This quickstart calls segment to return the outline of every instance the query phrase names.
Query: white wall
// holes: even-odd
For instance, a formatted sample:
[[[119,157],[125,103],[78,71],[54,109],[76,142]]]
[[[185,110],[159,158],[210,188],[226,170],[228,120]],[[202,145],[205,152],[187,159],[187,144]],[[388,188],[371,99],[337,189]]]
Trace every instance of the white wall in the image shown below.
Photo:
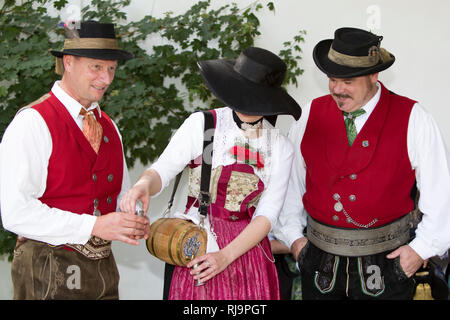
[[[440,127],[447,145],[450,146],[450,104],[445,98],[450,86],[450,43],[449,39],[450,27],[448,16],[450,9],[450,0],[431,0],[427,1],[413,0],[318,0],[314,1],[300,0],[280,0],[274,1],[276,13],[263,9],[259,14],[262,35],[256,40],[256,45],[277,52],[281,49],[284,41],[292,39],[299,29],[307,30],[306,42],[302,44],[303,52],[302,68],[306,70],[299,80],[299,88],[289,88],[290,93],[302,105],[316,97],[327,93],[327,79],[316,67],[312,59],[313,46],[319,41],[326,38],[332,38],[336,27],[351,26],[368,29],[368,24],[374,33],[385,36],[382,45],[396,56],[396,61],[392,67],[380,74],[380,80],[391,90],[419,101],[434,116]],[[138,248],[119,243],[114,243],[113,248],[121,276],[120,293],[121,299],[160,299],[162,295],[162,286],[163,264],[147,253],[144,242]],[[141,19],[145,15],[161,16],[164,12],[172,11],[176,14],[184,11],[197,1],[190,0],[133,0],[128,12],[131,20]],[[11,299],[12,293],[8,263],[0,260],[0,299]],[[169,187],[165,192],[151,202],[150,218],[154,220],[164,209],[171,191]],[[133,183],[143,170],[143,166],[136,166],[131,172]],[[183,207],[185,189],[183,185],[184,190],[178,194],[175,206]],[[285,131],[290,122],[290,118],[284,116],[280,125]],[[230,0],[213,0],[214,7],[233,2]],[[249,0],[234,0],[241,8],[253,2]],[[88,1],[72,1],[74,5]]]

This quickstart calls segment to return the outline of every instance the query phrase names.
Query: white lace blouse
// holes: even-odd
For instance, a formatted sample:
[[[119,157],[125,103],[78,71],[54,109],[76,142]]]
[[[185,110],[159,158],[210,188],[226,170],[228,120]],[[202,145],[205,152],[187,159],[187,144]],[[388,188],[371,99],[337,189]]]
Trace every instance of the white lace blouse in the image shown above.
[[[258,169],[255,162],[254,168],[255,173],[264,182],[264,189],[253,217],[264,215],[274,226],[282,207],[287,189],[293,157],[293,147],[289,140],[268,122],[264,118],[262,128],[262,134],[256,138],[247,138],[243,131],[238,127],[233,118],[231,108],[225,107],[216,109],[216,127],[214,135],[212,169],[222,166],[230,165],[237,161],[230,151],[234,145],[247,146],[252,150],[262,155],[264,166]],[[172,179],[192,160],[197,159],[203,152],[203,136],[204,118],[202,112],[196,112],[189,116],[175,133],[164,151],[151,168],[157,171],[161,178],[163,189],[167,186]]]

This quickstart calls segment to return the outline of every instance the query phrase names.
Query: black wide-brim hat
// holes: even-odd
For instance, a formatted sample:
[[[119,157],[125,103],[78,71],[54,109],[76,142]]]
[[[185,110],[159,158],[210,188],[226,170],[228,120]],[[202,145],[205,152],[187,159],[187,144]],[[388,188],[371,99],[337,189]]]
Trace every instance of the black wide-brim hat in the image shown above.
[[[380,72],[390,67],[395,62],[395,57],[384,48],[380,48],[380,44],[383,37],[361,29],[353,28],[341,28],[336,30],[334,39],[328,39],[320,41],[315,47],[313,51],[313,58],[318,68],[329,76],[339,78],[348,78],[361,76]]]
[[[241,52],[237,60],[227,59],[206,60],[198,62],[201,74],[207,86],[218,99],[234,110],[244,114],[250,115],[273,116],[284,114],[292,115],[297,121],[301,115],[301,108],[297,103],[281,86],[285,78],[286,72],[286,64],[278,56],[267,50],[255,47],[249,47]]]
[[[101,23],[94,21],[88,21],[84,22],[79,22],[78,26],[71,28],[65,25],[67,38],[65,40],[64,47],[61,51],[55,50],[50,50],[51,54],[58,58],[62,58],[65,55],[70,55],[105,60],[127,60],[133,58],[133,54],[120,49],[118,45],[115,33],[114,25],[110,23]]]

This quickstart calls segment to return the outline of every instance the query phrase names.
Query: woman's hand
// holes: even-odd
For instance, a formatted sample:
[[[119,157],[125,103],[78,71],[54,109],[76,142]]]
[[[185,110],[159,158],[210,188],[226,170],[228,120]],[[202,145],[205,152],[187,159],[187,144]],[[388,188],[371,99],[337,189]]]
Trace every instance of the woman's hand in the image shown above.
[[[199,280],[204,283],[223,271],[230,264],[239,257],[254,247],[265,238],[270,230],[270,221],[265,217],[261,216],[257,216],[246,226],[242,232],[225,247],[218,252],[208,253],[202,256],[196,258],[186,266],[191,267],[197,265],[191,272],[195,280]]]
[[[221,249],[220,251],[206,254],[196,258],[187,265],[187,267],[191,268],[191,275],[193,275],[195,280],[198,280],[203,283],[209,280],[215,276],[220,273],[232,262],[226,256]]]
[[[120,201],[119,207],[122,212],[126,212],[136,214],[136,203],[138,199],[142,202],[143,206],[143,210],[144,214],[148,211],[149,205],[149,201],[150,197],[154,195],[160,191],[162,187],[161,179],[159,175],[155,170],[151,169],[147,169],[131,189],[127,191]]]
[[[134,214],[136,213],[136,204],[137,200],[141,201],[143,205],[142,209],[145,214],[148,209],[149,205],[149,201],[150,195],[148,191],[149,188],[143,183],[139,183],[139,180],[132,188],[125,193],[120,202],[119,207],[121,211]]]

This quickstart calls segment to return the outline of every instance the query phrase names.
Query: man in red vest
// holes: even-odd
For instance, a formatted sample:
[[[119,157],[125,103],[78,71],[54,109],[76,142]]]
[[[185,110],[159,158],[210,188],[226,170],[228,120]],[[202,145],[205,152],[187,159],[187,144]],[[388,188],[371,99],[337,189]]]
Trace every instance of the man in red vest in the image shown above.
[[[304,108],[302,118],[293,124],[289,135],[295,146],[296,156],[283,211],[274,235],[290,247],[300,266],[303,299],[412,299],[415,285],[412,277],[429,257],[445,254],[450,245],[450,220],[448,213],[450,206],[450,159],[435,121],[417,102],[389,91],[378,79],[378,73],[393,65],[395,57],[380,45],[382,37],[363,30],[352,28],[336,29],[334,39],[323,40],[316,45],[313,55],[316,65],[328,76],[330,94],[314,100]],[[417,227],[414,239],[410,237],[411,213],[415,209],[412,195],[416,185],[420,193],[418,207],[424,216]],[[306,236],[302,233],[306,226]]]
[[[19,235],[11,268],[15,299],[118,299],[118,286],[119,276],[115,260],[111,252],[111,240],[117,240],[137,246],[139,238],[147,237],[149,229],[149,218],[118,212],[117,199],[131,186],[123,152],[121,137],[115,124],[100,108],[98,103],[113,80],[118,60],[129,60],[133,55],[118,48],[113,25],[90,21],[80,23],[72,28],[66,26],[67,36],[62,51],[51,51],[57,58],[57,69],[63,73],[62,80],[55,83],[50,92],[19,111],[4,134],[1,146],[0,171],[1,210],[3,227]]]

